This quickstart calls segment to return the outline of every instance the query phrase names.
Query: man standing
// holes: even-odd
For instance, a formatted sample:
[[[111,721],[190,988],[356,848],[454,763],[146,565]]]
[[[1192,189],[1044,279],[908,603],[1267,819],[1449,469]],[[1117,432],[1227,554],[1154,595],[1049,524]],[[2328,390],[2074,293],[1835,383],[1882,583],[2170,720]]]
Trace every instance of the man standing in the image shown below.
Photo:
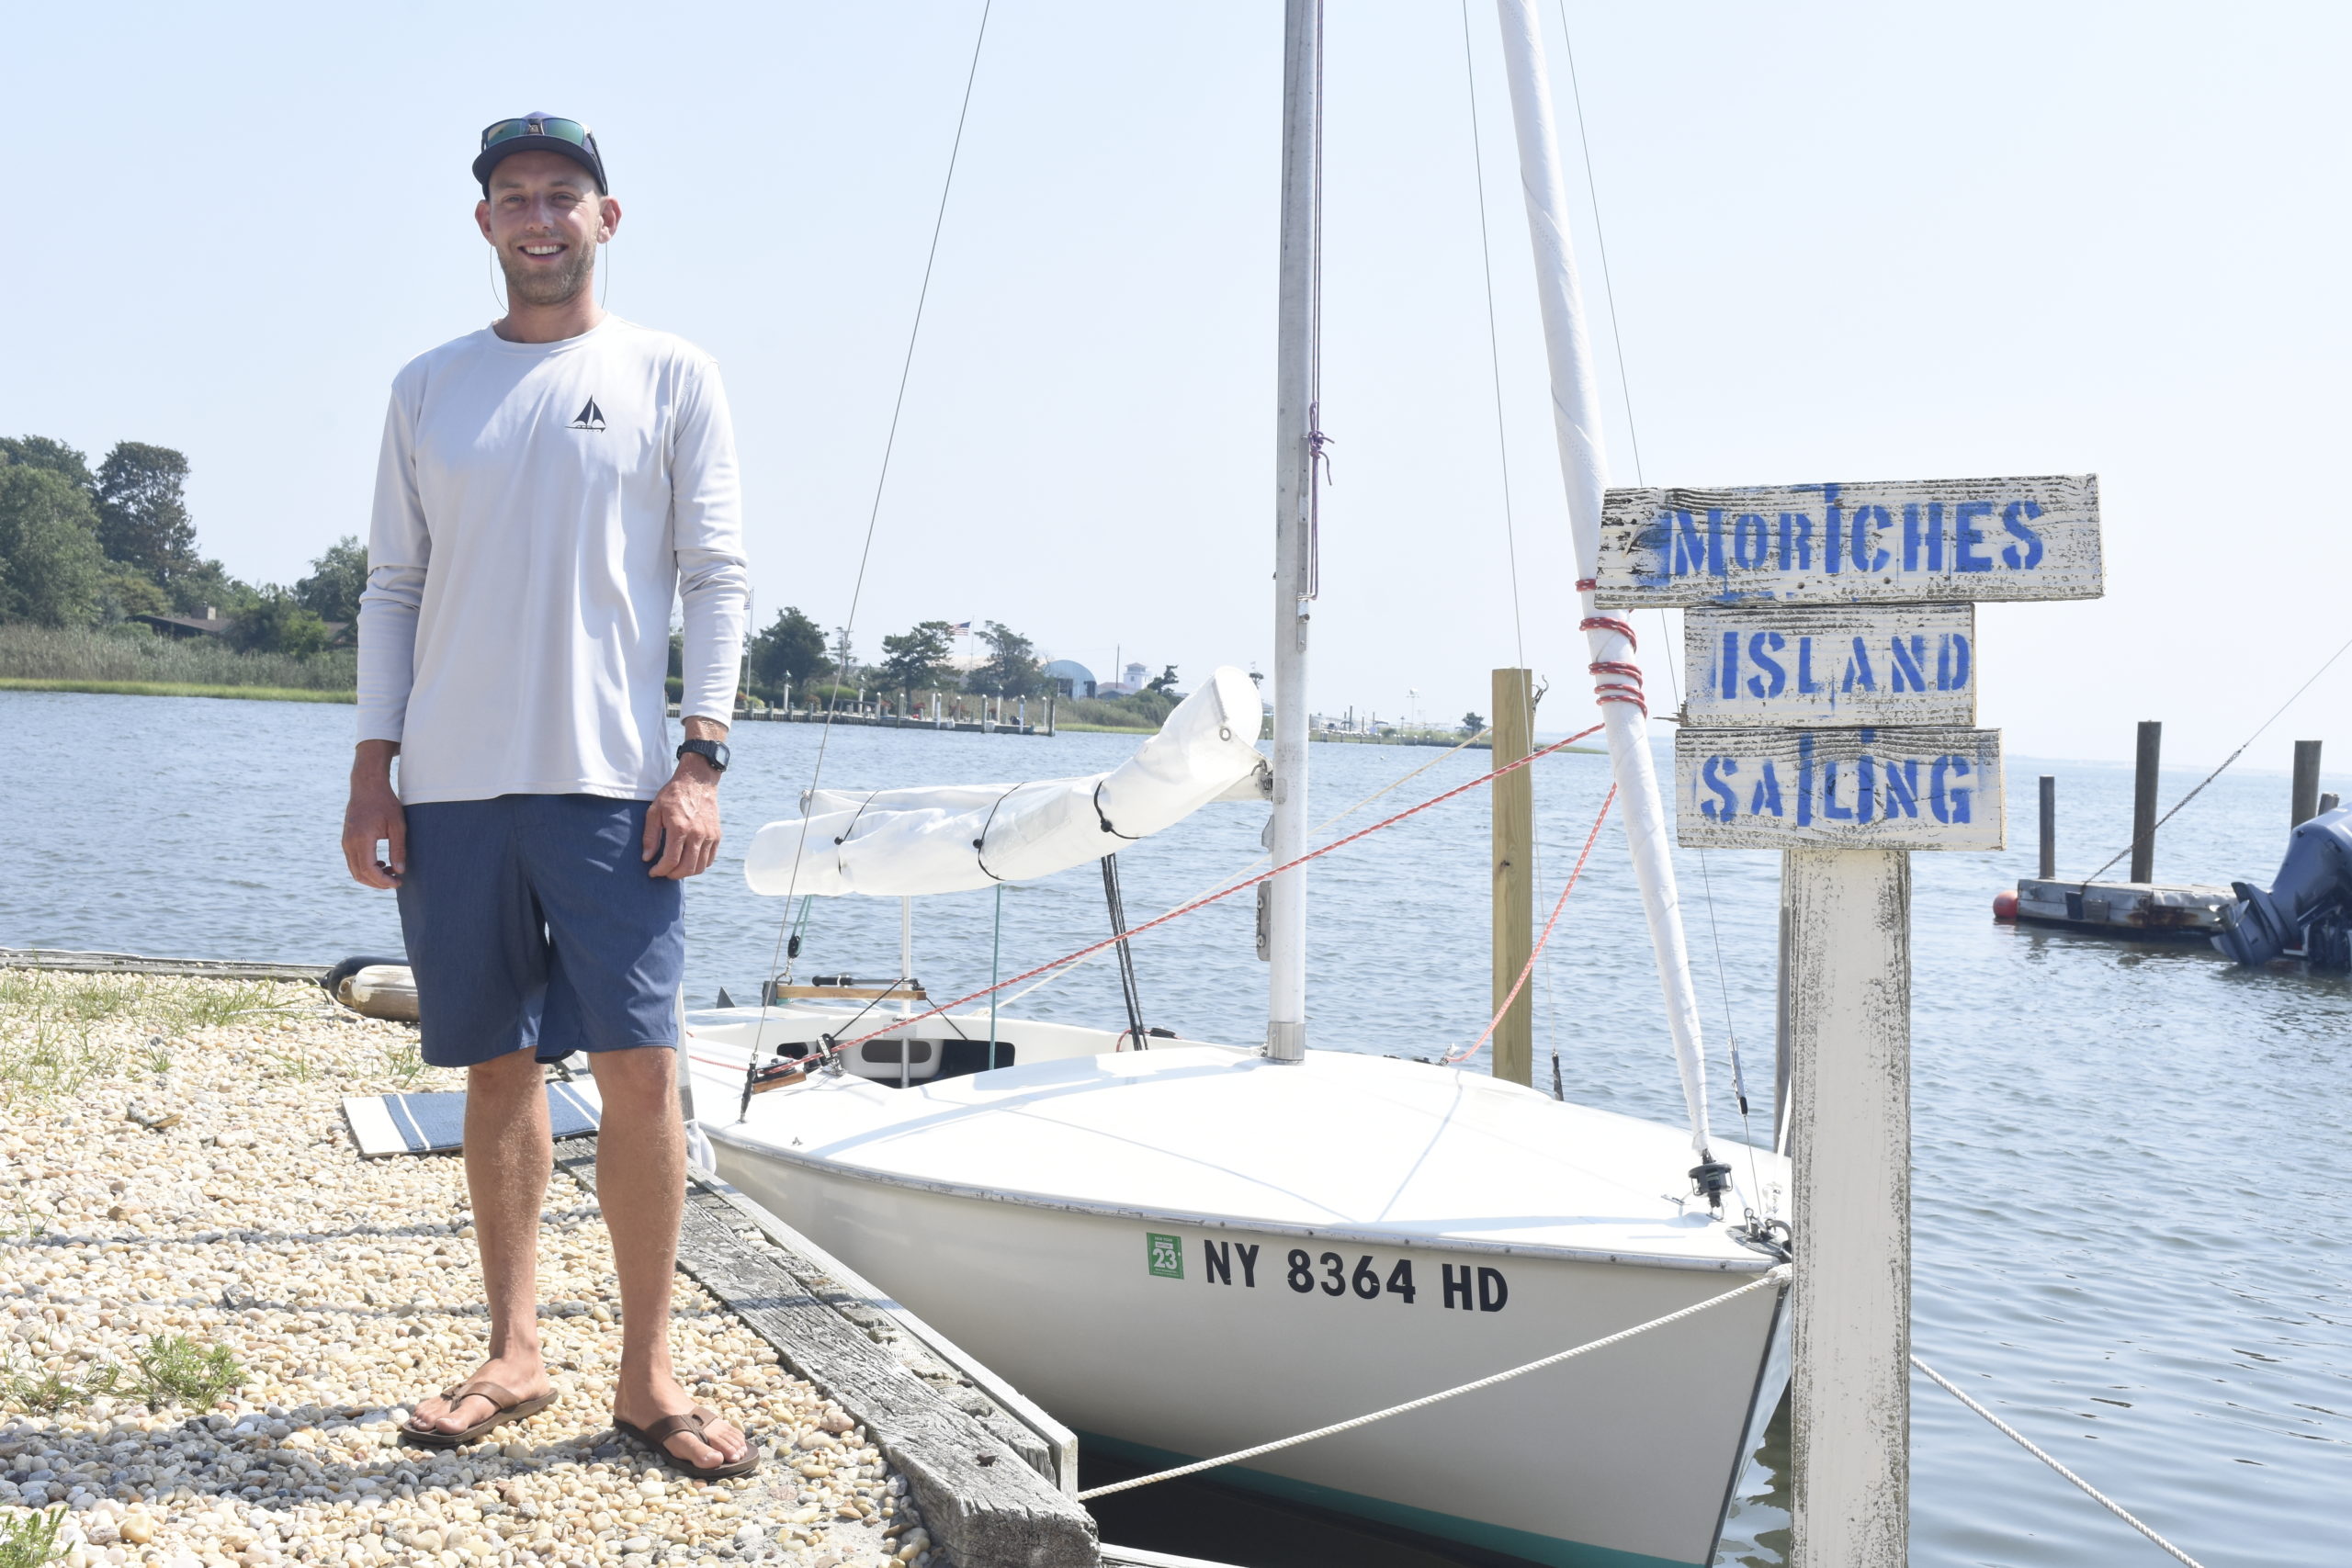
[[[621,221],[594,139],[580,122],[536,114],[491,125],[471,169],[484,194],[475,217],[508,282],[505,317],[416,358],[395,378],[379,466],[359,632],[358,740],[342,843],[352,875],[367,886],[394,889],[420,998],[424,1059],[469,1070],[464,1149],[490,1315],[489,1360],[419,1407],[403,1433],[411,1442],[454,1447],[554,1403],[537,1330],[536,1248],[552,1150],[539,1061],[588,1052],[603,1104],[598,1188],[619,1275],[624,1344],[614,1425],[690,1474],[741,1474],[761,1457],[741,1432],[688,1397],[673,1375],[666,1333],[685,1169],[674,1060],[684,951],[682,881],[708,867],[719,840],[718,795],[748,604],[730,418],[714,362],[689,344],[604,313],[594,300],[595,255]],[[672,750],[664,705],[673,597],[684,604],[684,744]]]

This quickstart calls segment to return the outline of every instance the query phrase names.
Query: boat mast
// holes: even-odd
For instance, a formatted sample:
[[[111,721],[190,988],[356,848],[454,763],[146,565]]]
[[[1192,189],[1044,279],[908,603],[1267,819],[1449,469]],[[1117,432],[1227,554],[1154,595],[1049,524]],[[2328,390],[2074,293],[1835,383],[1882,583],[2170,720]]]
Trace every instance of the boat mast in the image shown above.
[[[1272,856],[1278,866],[1306,852],[1308,754],[1306,678],[1311,602],[1315,590],[1315,526],[1319,381],[1318,309],[1320,167],[1321,0],[1286,0],[1277,377],[1276,538]],[[1303,866],[1276,875],[1268,886],[1270,984],[1266,1056],[1281,1063],[1303,1061],[1306,1041],[1306,871]]]
[[[1510,86],[1549,367],[1555,429],[1578,571],[1578,601],[1638,886],[1642,897],[1693,1139],[1703,1161],[1712,1162],[1701,1027],[1680,917],[1667,822],[1650,751],[1638,674],[1628,682],[1623,671],[1638,669],[1630,624],[1597,610],[1594,591],[1606,465],[1591,351],[1567,226],[1567,209],[1535,0],[1497,0],[1503,51]]]

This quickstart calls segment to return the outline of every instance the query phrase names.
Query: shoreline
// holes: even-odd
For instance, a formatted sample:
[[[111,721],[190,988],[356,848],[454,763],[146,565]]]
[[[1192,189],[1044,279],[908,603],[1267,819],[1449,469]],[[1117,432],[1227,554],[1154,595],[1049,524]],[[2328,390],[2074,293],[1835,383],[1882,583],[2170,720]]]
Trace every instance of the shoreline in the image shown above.
[[[356,692],[273,686],[250,686],[187,682],[115,681],[0,677],[0,691],[54,692],[80,694],[101,694],[355,704]]]

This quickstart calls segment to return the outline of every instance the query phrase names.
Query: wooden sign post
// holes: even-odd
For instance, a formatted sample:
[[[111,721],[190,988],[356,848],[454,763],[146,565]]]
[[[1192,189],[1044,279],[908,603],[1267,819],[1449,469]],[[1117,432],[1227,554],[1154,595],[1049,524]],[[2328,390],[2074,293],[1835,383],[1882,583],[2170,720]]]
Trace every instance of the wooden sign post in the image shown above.
[[[1784,1029],[1791,1057],[1784,1124],[1793,1166],[1792,1399],[1793,1568],[1905,1568],[1907,1559],[1910,1235],[1910,851],[2002,849],[2006,803],[1999,731],[1976,728],[1975,601],[2098,597],[2102,581],[2097,481],[2090,476],[1709,490],[1618,489],[1605,497],[1597,603],[1611,607],[1684,606],[1689,694],[1676,744],[1677,831],[1680,845],[1781,851]]]

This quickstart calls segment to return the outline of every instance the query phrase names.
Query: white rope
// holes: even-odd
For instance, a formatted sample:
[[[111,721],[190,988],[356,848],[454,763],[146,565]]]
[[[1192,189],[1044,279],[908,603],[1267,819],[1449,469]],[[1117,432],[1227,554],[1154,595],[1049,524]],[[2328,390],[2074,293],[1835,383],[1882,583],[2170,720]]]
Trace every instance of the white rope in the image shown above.
[[[2203,1568],[2198,1562],[2107,1496],[1914,1355],[1910,1363],[1976,1414],[2174,1558],[2189,1568]]]
[[[1493,1386],[1618,1343],[1651,1330],[1666,1326],[1770,1285],[1783,1285],[1791,1276],[1788,1265],[1775,1266],[1750,1282],[1668,1314],[1554,1355],[1459,1386],[1327,1427],[1187,1465],[1078,1493],[1079,1502],[1233,1463],[1340,1433]]]

